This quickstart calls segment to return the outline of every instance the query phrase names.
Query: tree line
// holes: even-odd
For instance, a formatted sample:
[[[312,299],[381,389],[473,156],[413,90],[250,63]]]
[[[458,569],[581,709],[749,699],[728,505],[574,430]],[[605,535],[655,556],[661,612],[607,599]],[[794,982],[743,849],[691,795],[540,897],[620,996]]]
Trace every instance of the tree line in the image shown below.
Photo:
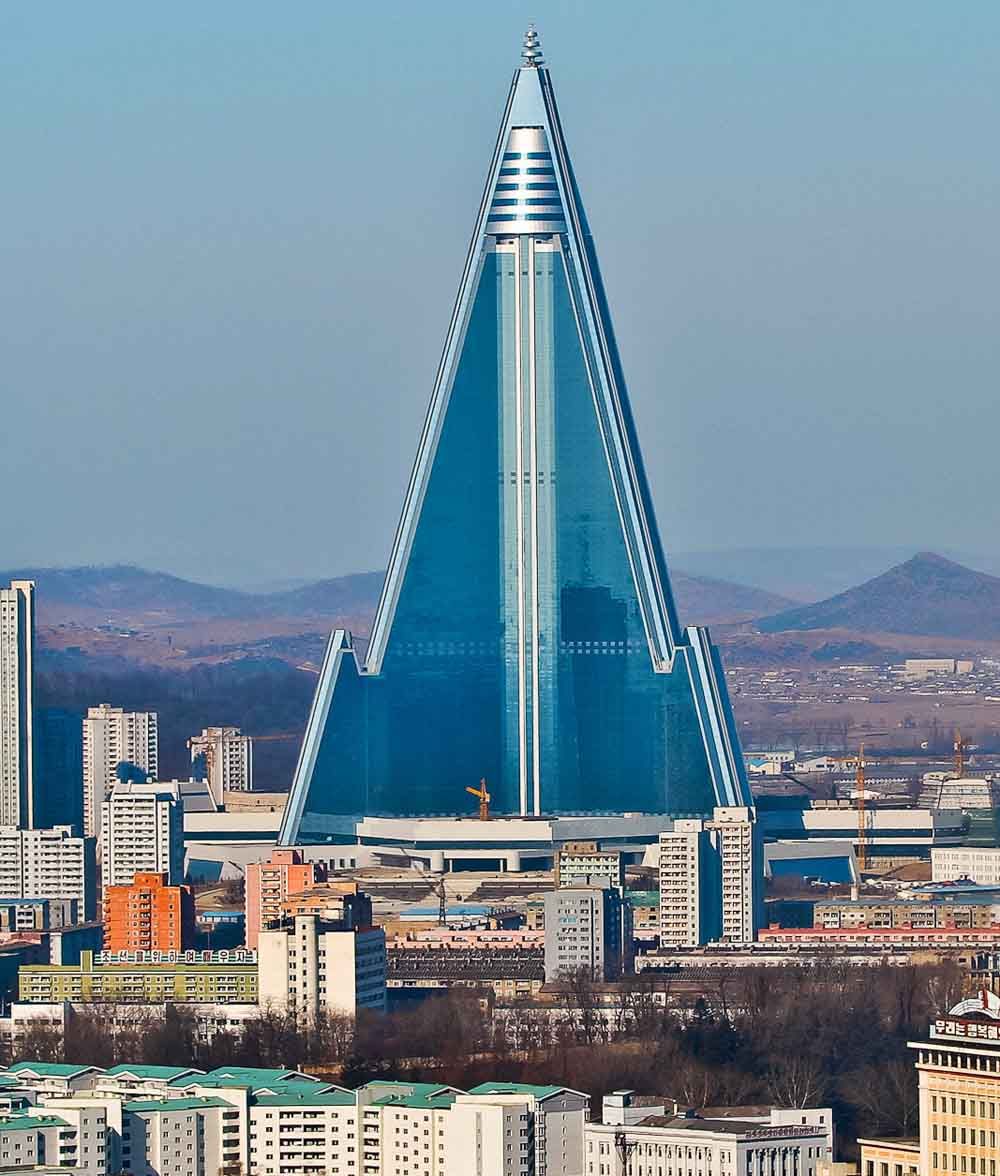
[[[180,1006],[169,1006],[164,1018],[141,1015],[116,1028],[96,1010],[72,1015],[64,1035],[44,1024],[29,1029],[18,1043],[18,1057],[109,1066],[124,1062],[213,1068],[226,1065],[301,1068],[350,1087],[378,1078],[438,1082],[467,1088],[488,1079],[563,1084],[590,1094],[598,1111],[602,1094],[622,1087],[696,1107],[769,1103],[789,1107],[832,1106],[845,1154],[858,1134],[909,1135],[917,1125],[917,1078],[907,1041],[925,1036],[930,1021],[962,997],[967,979],[953,964],[859,967],[831,962],[808,967],[725,968],[711,992],[682,1008],[663,987],[639,976],[619,986],[609,1007],[585,972],[568,975],[559,1011],[530,1000],[500,1009],[480,991],[458,989],[387,1014],[363,1013],[356,1018],[325,1015],[306,1025],[274,1009],[263,1008],[237,1032],[219,1031],[209,1042],[199,1038],[193,1017]]]

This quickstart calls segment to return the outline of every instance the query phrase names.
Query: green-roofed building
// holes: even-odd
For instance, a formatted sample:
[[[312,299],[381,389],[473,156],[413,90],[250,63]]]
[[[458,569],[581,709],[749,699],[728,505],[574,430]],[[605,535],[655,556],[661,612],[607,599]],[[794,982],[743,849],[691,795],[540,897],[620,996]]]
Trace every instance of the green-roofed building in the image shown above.
[[[80,1158],[78,1133],[74,1124],[59,1116],[45,1113],[44,1109],[39,1108],[29,1114],[3,1116],[0,1120],[0,1168],[34,1169],[47,1164],[56,1164],[66,1167],[77,1167]]]
[[[30,1086],[43,1096],[68,1097],[92,1088],[94,1080],[101,1072],[98,1067],[75,1064],[41,1062],[33,1060],[21,1060],[13,1063],[0,1073],[0,1081],[12,1082]]]

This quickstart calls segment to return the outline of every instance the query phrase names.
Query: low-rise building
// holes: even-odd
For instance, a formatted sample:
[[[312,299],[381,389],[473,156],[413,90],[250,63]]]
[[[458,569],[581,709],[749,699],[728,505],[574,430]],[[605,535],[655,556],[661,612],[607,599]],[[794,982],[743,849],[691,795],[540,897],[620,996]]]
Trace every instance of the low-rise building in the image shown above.
[[[232,951],[160,953],[155,952],[95,953],[83,951],[78,965],[28,965],[19,970],[19,1001],[51,1004],[66,1001],[74,1003],[114,1002],[123,1003],[255,1003],[258,997],[258,974],[255,954],[242,949]]]
[[[493,944],[456,944],[447,946],[445,950],[431,949],[427,946],[397,941],[387,949],[387,988],[399,991],[443,990],[455,988],[492,990],[497,998],[513,1001],[526,999],[537,994],[545,982],[544,945],[498,947]]]
[[[66,927],[78,923],[77,904],[73,899],[39,898],[0,898],[0,933],[12,933]]]
[[[860,1162],[862,1176],[921,1176],[920,1157],[920,1138],[905,1139],[899,1138],[882,1139],[859,1138]]]
[[[1000,848],[961,846],[933,848],[931,854],[932,881],[936,883],[966,880],[982,885],[1000,886]]]
[[[557,887],[571,886],[581,881],[604,879],[613,887],[624,887],[625,878],[622,852],[615,850],[601,850],[597,841],[570,841],[562,845],[556,853],[554,874]]]
[[[986,777],[958,777],[934,778],[935,774],[928,774],[924,779],[918,798],[918,804],[922,807],[934,810],[990,810],[1000,807],[1000,778]]]
[[[750,1108],[751,1114],[742,1118],[721,1109],[676,1113],[664,1106],[632,1105],[632,1092],[624,1091],[605,1097],[602,1119],[585,1124],[585,1176],[632,1176],[637,1173],[669,1171],[675,1176],[748,1176],[770,1176],[774,1173],[816,1176],[819,1163],[832,1158],[832,1113],[829,1108],[797,1110]]]
[[[814,923],[816,927],[833,929],[866,928],[944,928],[971,929],[988,928],[1000,924],[1000,900],[996,896],[980,898],[973,896],[956,896],[919,899],[905,898],[837,898],[817,901],[814,906]]]

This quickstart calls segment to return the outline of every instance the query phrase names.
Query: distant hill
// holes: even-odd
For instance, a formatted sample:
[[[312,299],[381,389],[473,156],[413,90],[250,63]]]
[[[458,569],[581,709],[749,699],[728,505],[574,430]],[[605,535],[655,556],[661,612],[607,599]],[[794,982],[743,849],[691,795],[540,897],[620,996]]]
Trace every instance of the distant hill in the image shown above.
[[[0,572],[0,584],[15,579],[30,579],[36,582],[40,607],[64,606],[96,609],[112,614],[123,612],[128,614],[167,611],[176,614],[194,614],[208,616],[225,616],[237,614],[245,594],[190,581],[164,573],[150,571],[130,565],[61,568],[23,568]]]
[[[255,593],[207,585],[129,565],[68,568],[23,568],[0,572],[0,584],[11,579],[34,579],[37,584],[40,622],[49,625],[83,614],[120,623],[171,624],[177,621],[266,621],[279,618],[316,622],[373,615],[383,581],[383,572],[367,572],[309,582],[279,592]],[[784,609],[793,602],[774,593],[724,580],[675,572],[671,578],[682,624],[737,623]]]
[[[788,609],[758,621],[757,628],[766,633],[828,629],[990,640],[1000,638],[1000,579],[971,569],[934,553],[922,553],[857,586],[817,603]]]
[[[789,599],[761,589],[714,578],[694,576],[681,572],[673,572],[670,576],[681,624],[718,624],[743,622],[777,610],[785,609],[793,603]]]
[[[254,593],[212,586],[129,565],[64,568],[23,568],[0,572],[0,584],[16,578],[36,581],[40,619],[47,624],[67,610],[91,610],[121,622],[135,619],[262,620],[272,617],[294,618],[344,616],[373,611],[382,581],[382,572],[362,573],[310,583],[278,592]]]

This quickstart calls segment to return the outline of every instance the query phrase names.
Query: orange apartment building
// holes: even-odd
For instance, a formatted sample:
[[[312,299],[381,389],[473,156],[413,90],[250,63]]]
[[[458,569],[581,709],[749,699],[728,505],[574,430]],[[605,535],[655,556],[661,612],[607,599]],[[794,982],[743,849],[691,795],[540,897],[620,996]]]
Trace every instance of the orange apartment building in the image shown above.
[[[301,852],[295,849],[274,849],[267,861],[247,864],[245,876],[246,911],[246,947],[257,949],[259,932],[271,922],[279,920],[285,913],[283,905],[290,895],[307,890],[319,882],[326,882],[325,868],[320,863],[304,862]]]
[[[167,873],[137,872],[131,885],[106,887],[104,898],[104,950],[109,951],[181,951],[193,946],[195,925],[194,899],[191,887],[184,885],[167,885]]]

